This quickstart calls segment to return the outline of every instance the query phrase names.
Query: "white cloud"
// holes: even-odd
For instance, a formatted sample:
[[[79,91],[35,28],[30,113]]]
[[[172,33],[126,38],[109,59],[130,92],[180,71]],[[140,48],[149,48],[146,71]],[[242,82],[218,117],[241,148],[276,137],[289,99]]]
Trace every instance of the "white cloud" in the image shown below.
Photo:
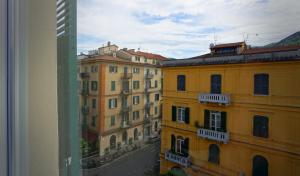
[[[214,30],[217,37],[217,42],[220,43],[241,41],[248,33],[248,42],[252,45],[264,45],[281,39],[300,29],[299,0],[224,0],[149,0],[113,0],[109,1],[99,0],[78,0],[78,32],[80,39],[78,43],[79,51],[83,51],[99,47],[107,41],[111,41],[121,47],[134,48],[142,47],[140,48],[146,51],[160,53],[166,56],[178,58],[189,57],[207,52],[209,43],[214,42]],[[93,40],[87,40],[91,38],[98,38],[99,44]]]

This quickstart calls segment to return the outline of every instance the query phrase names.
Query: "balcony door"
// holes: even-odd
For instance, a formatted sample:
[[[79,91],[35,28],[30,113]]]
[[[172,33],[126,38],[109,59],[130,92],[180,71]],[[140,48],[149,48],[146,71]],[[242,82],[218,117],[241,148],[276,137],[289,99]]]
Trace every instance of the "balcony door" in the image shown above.
[[[221,127],[221,113],[219,112],[211,112],[210,115],[210,129],[216,131],[220,131]]]

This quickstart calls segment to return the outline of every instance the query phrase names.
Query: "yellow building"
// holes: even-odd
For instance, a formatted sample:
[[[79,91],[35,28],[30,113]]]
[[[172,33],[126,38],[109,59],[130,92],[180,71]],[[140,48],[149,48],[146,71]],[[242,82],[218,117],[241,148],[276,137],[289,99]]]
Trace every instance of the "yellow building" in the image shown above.
[[[162,75],[159,66],[159,62],[166,59],[159,55],[131,50],[127,51],[127,49],[118,50],[118,46],[109,44],[105,47],[101,47],[98,51],[92,51],[93,56],[87,56],[80,60],[79,72],[80,84],[80,105],[82,109],[81,113],[81,117],[83,132],[83,136],[93,143],[98,143],[99,147],[100,156],[109,155],[129,145],[142,142],[151,137],[159,135],[160,130],[161,112],[161,81]],[[143,58],[140,62],[135,61],[137,56]],[[149,62],[144,62],[145,57]]]
[[[163,86],[163,110],[161,145],[161,173],[165,173],[169,170],[179,171],[188,175],[201,175],[270,176],[300,176],[300,46],[274,48],[250,49],[243,42],[211,46],[211,53],[205,55],[187,59],[167,61],[163,63]]]

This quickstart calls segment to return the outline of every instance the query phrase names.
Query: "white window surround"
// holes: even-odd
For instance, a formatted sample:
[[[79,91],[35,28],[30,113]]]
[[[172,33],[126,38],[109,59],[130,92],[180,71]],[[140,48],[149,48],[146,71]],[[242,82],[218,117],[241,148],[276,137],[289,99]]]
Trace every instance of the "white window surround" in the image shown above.
[[[180,122],[185,122],[185,108],[183,107],[177,107],[177,121]]]
[[[134,96],[133,99],[133,104],[135,105],[139,104],[139,96]]]
[[[176,147],[175,145],[176,149],[175,147],[176,153],[183,154],[182,147],[182,146],[184,143],[184,139],[178,138],[180,139],[176,139]]]
[[[210,111],[209,127],[211,130],[218,131],[221,129],[221,112],[214,111]]]
[[[110,109],[116,108],[116,103],[117,99],[115,98],[113,99],[109,99],[110,105]]]

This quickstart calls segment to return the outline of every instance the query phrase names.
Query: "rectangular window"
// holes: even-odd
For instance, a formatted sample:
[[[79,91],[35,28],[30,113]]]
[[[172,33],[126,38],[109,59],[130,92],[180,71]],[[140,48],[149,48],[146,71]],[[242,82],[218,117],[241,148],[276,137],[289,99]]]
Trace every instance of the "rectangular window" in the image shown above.
[[[172,121],[186,122],[184,123],[189,124],[190,114],[190,108],[188,107],[180,107],[172,106]]]
[[[155,107],[154,111],[155,109],[155,115],[159,114],[158,113],[158,107]]]
[[[92,65],[91,68],[91,72],[94,73],[98,72],[98,66],[96,65]]]
[[[109,109],[112,109],[117,107],[117,98],[112,98],[114,99],[109,99]]]
[[[139,104],[139,96],[133,96],[133,104],[135,105]]]
[[[91,82],[92,86],[91,87],[93,91],[97,91],[98,83],[97,81],[93,81]]]
[[[211,93],[214,94],[221,94],[221,75],[211,75]]]
[[[155,80],[155,88],[159,87],[158,86],[158,82],[159,81]]]
[[[117,73],[118,71],[117,72],[118,68],[117,66],[109,66],[109,72],[112,73]]]
[[[133,81],[133,89],[139,89],[140,85],[139,87],[139,81]]]
[[[92,99],[92,108],[95,109],[96,109],[96,99]]]
[[[257,95],[269,95],[269,75],[267,74],[255,74],[254,77],[254,94]]]
[[[115,81],[111,81],[111,91],[115,91],[116,87],[115,85]]]
[[[178,107],[177,110],[177,121],[182,122],[186,121],[185,120],[185,108],[181,107]]]
[[[139,115],[139,111],[134,111],[133,114],[133,120],[136,120],[140,118]]]
[[[115,124],[115,116],[111,116],[111,126],[114,126]]]
[[[210,126],[210,129],[216,131],[220,131],[221,127],[221,113],[219,112],[211,112],[210,115],[210,124],[209,122]]]
[[[227,117],[226,112],[212,111],[208,110],[204,110],[204,128],[216,131],[225,132],[226,132],[226,119]]]
[[[134,67],[133,69],[133,73],[137,73],[136,74],[140,73],[140,68],[138,68]]]
[[[185,78],[186,79],[185,75],[177,75],[177,90],[180,91],[185,91],[186,89],[185,80],[186,82]]]
[[[159,74],[158,73],[158,70],[156,68],[155,70],[155,75]]]
[[[147,63],[147,58],[144,58],[144,62]]]
[[[254,115],[253,122],[253,135],[259,137],[268,138],[268,132],[269,124],[268,126],[269,122],[268,117],[256,115],[255,117]]]
[[[179,139],[176,140],[176,153],[183,154],[183,151],[184,139],[179,138]]]
[[[155,94],[155,101],[159,101],[159,94]]]

